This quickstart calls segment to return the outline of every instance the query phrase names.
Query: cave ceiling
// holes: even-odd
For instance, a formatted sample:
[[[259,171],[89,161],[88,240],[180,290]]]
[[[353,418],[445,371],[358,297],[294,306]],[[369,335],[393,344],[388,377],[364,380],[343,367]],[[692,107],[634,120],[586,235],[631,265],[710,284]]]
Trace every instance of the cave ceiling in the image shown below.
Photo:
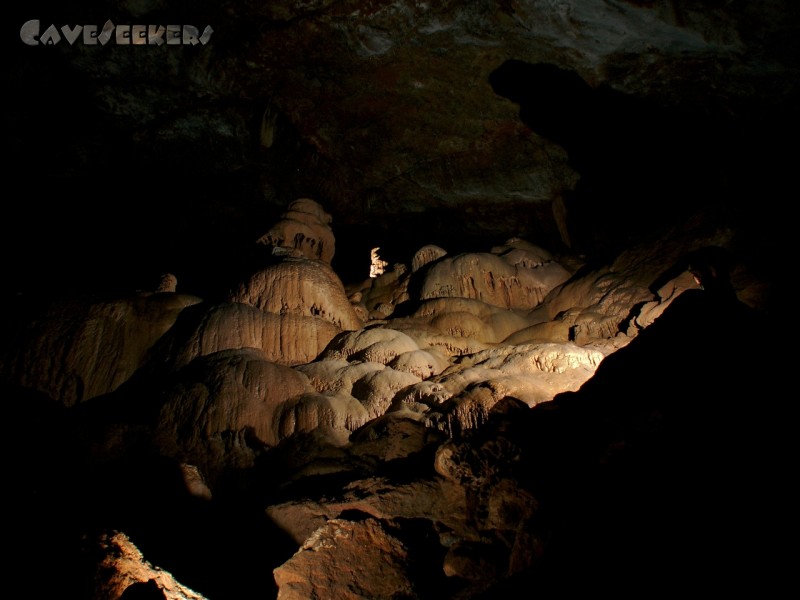
[[[12,285],[73,284],[157,275],[170,270],[197,280],[228,268],[295,198],[313,197],[332,215],[339,271],[355,277],[356,252],[366,273],[369,246],[384,245],[388,261],[403,261],[424,244],[435,243],[455,252],[468,243],[489,245],[517,235],[549,248],[587,253],[614,248],[641,231],[657,230],[663,219],[679,219],[701,207],[763,226],[765,202],[775,204],[793,169],[781,140],[793,136],[798,94],[797,6],[791,1],[610,0],[438,1],[171,2],[164,0],[34,2],[12,8],[6,35],[10,103],[4,112],[9,185],[18,197],[3,234]],[[48,25],[179,24],[214,29],[204,43],[172,45],[67,42],[29,45],[21,41],[20,27],[33,18]],[[83,281],[68,274],[86,264]],[[770,224],[763,238],[776,238]]]

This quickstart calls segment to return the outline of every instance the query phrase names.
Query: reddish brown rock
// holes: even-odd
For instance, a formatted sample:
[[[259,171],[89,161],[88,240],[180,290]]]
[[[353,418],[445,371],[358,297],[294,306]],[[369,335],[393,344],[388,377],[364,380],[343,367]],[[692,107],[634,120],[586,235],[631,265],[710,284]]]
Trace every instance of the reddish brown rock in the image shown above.
[[[391,534],[374,519],[355,522],[342,519],[332,519],[313,533],[291,559],[274,570],[274,576],[279,589],[278,596],[279,600],[307,600],[311,598],[324,598],[332,600],[352,600],[370,598],[417,597],[408,549],[402,542]]]

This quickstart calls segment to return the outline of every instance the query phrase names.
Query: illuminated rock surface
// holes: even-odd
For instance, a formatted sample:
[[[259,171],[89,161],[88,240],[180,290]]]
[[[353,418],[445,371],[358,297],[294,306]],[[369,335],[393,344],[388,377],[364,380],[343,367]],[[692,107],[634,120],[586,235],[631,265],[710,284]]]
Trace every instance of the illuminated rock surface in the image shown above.
[[[43,25],[181,22],[214,32],[198,45],[31,45],[7,35],[6,212],[0,237],[4,258],[0,366],[5,415],[3,464],[12,578],[29,597],[127,600],[138,597],[222,600],[336,598],[476,599],[531,597],[734,595],[777,597],[793,586],[791,555],[794,462],[790,330],[793,237],[787,199],[795,185],[798,93],[798,8],[791,2],[610,1],[465,3],[353,2],[208,3],[109,2],[71,7],[46,1],[9,7],[12,30],[35,16]],[[377,247],[383,273],[368,272]]]

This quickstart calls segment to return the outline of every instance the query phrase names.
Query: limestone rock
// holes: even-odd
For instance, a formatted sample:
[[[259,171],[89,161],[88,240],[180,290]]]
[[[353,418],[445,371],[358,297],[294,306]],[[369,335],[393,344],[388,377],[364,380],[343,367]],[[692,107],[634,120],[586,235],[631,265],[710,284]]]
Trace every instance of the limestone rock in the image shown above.
[[[405,333],[389,328],[380,327],[363,329],[355,331],[342,333],[332,340],[319,357],[322,360],[338,359],[366,361],[387,364],[403,353],[420,349],[416,342]]]
[[[391,404],[396,393],[403,388],[421,381],[420,377],[412,373],[396,370],[379,362],[355,360],[351,362],[340,359],[322,359],[305,365],[301,365],[295,368],[307,376],[312,386],[321,394],[351,396],[361,402],[370,418],[375,418],[385,413]]]
[[[273,247],[274,253],[293,256],[292,251],[309,259],[317,259],[330,264],[335,252],[335,242],[333,232],[330,226],[332,219],[331,215],[326,212],[318,202],[308,198],[302,198],[292,201],[279,221],[266,233],[258,239],[256,243]]]
[[[378,519],[418,519],[441,523],[443,527],[453,532],[458,538],[471,536],[467,513],[467,500],[464,488],[458,483],[432,474],[432,462],[423,468],[419,467],[419,473],[408,483],[390,484],[389,480],[379,477],[369,477],[353,481],[342,489],[330,491],[327,499],[299,499],[273,504],[267,508],[267,515],[301,545],[324,523],[348,511],[358,511]]]
[[[410,373],[423,380],[440,373],[449,365],[448,359],[438,350],[432,348],[427,350],[409,350],[398,355],[386,365],[396,370]]]
[[[190,311],[185,311],[174,327],[164,336],[152,353],[152,368],[180,369],[196,358],[224,350],[234,350],[244,348],[256,348],[262,351],[266,360],[285,365],[295,365],[307,363],[315,358],[341,330],[336,324],[320,316],[290,313],[278,314],[264,311],[251,305],[234,302],[228,302],[215,305],[199,307]]]
[[[556,260],[551,252],[539,246],[525,240],[518,238],[511,238],[502,245],[493,247],[490,252],[497,255],[505,259],[509,264],[517,266],[518,265],[527,268],[538,268]]]
[[[382,363],[371,361],[357,361],[349,362],[343,359],[321,357],[317,360],[303,365],[297,365],[296,370],[304,374],[317,392],[322,393],[336,393],[341,392],[352,394],[353,386],[358,380],[372,372],[383,370],[386,366]]]
[[[689,257],[711,254],[731,254],[725,249],[730,243],[730,232],[723,227],[712,226],[700,218],[699,222],[690,221],[682,228],[673,228],[664,237],[642,242],[620,253],[611,263],[595,267],[555,288],[543,302],[528,314],[534,322],[548,322],[563,321],[570,329],[570,339],[583,345],[609,339],[621,334],[632,335],[655,319],[681,291],[695,287],[687,272]],[[758,291],[744,273],[735,273],[744,295],[751,293],[757,297]]]
[[[309,391],[310,387],[307,377],[296,370],[268,361],[260,350],[249,348],[234,350],[225,350],[197,359],[177,373],[177,382],[166,389],[158,421],[157,436],[165,448],[173,444],[189,455],[198,454],[202,457],[219,437],[231,433],[247,431],[264,445],[273,446],[279,443],[281,438],[276,426],[282,404]]]
[[[170,273],[166,273],[161,275],[155,290],[155,293],[175,293],[177,289],[177,285],[178,283],[177,278],[174,274]]]
[[[370,416],[365,407],[358,399],[343,391],[332,393],[308,392],[288,400],[277,408],[274,423],[275,434],[279,439],[284,440],[301,433],[314,432],[329,444],[335,446],[342,446],[346,444],[351,433],[369,421]]]
[[[97,550],[103,559],[98,563],[93,598],[106,598],[110,600],[117,600],[132,597],[131,587],[146,585],[160,592],[165,600],[206,600],[204,596],[178,582],[171,573],[153,565],[145,559],[141,552],[125,533],[119,532],[104,532],[97,539]]]
[[[599,351],[569,343],[548,343],[498,347],[463,357],[437,377],[429,379],[447,390],[449,397],[428,414],[427,418],[430,425],[452,434],[480,427],[486,420],[490,411],[497,402],[507,397],[514,397],[531,407],[553,399],[559,393],[576,390],[589,379],[605,356]]]
[[[376,520],[372,518],[357,522],[341,519],[332,519],[313,533],[292,558],[274,570],[274,576],[279,589],[278,596],[279,600],[304,600],[317,597],[335,600],[353,600],[361,598],[419,597],[415,590],[415,579],[407,547]]]
[[[447,251],[440,247],[435,245],[426,245],[419,249],[412,258],[411,263],[411,270],[415,273],[425,266],[433,262],[442,257],[447,255]]]
[[[428,325],[443,334],[459,337],[464,337],[491,344],[499,342],[516,332],[531,325],[531,321],[523,311],[508,309],[475,299],[459,297],[445,297],[432,299],[423,301],[410,318]]]
[[[326,320],[343,330],[352,330],[360,328],[362,324],[348,298],[341,280],[327,263],[318,260],[287,258],[276,264],[269,266],[254,273],[231,294],[229,301],[252,305],[266,312],[280,315],[291,314],[309,317],[318,317]]]
[[[419,416],[411,411],[395,410],[370,421],[351,435],[349,452],[352,456],[359,457],[365,456],[374,457],[382,461],[391,461],[422,453],[427,449],[442,442],[447,438],[435,431],[426,427]]]
[[[107,300],[66,301],[53,303],[16,337],[3,340],[0,380],[38,391],[69,407],[114,391],[147,362],[149,352],[160,338],[172,327],[183,310],[202,301],[199,297],[177,294],[147,294]]]
[[[695,289],[699,286],[694,280],[691,274],[687,271],[680,274],[675,278],[669,281],[656,292],[657,299],[642,305],[634,316],[632,324],[639,328],[643,329],[653,323],[664,311],[677,296],[687,289]],[[635,335],[635,332],[629,332],[630,335]]]
[[[567,280],[571,274],[556,262],[550,262],[535,268],[513,265],[499,256],[489,253],[467,253],[451,257],[446,257],[434,264],[426,274],[421,286],[420,299],[447,297],[473,298],[498,307],[531,309],[539,305],[550,291]]]
[[[502,341],[507,344],[515,345],[542,342],[566,342],[571,341],[573,334],[572,326],[568,323],[562,320],[554,320],[541,323],[537,323],[516,331],[512,333]]]
[[[410,279],[407,267],[402,264],[396,264],[389,270],[376,277],[370,279],[370,285],[364,288],[361,301],[371,315],[373,319],[384,319],[393,313],[396,306],[409,299],[408,287]]]
[[[570,339],[574,339],[576,335],[571,329],[578,324],[583,337],[582,343],[586,343],[588,338],[608,338],[616,335],[622,322],[629,317],[632,309],[635,305],[652,300],[654,295],[643,285],[637,284],[624,274],[611,271],[608,267],[602,267],[579,278],[570,280],[551,292],[542,304],[529,313],[530,318],[536,321],[545,322],[562,320],[570,329]]]
[[[371,372],[355,382],[352,393],[366,408],[370,418],[373,419],[383,415],[391,405],[396,394],[403,389],[421,381],[420,377],[407,372],[397,371],[390,367],[386,367],[385,369]]]

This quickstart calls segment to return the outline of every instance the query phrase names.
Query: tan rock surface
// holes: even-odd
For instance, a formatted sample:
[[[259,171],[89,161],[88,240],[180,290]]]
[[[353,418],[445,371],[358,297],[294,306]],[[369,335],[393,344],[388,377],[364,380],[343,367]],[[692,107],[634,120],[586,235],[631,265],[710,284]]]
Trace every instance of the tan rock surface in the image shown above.
[[[360,328],[362,324],[348,298],[342,282],[329,265],[322,261],[299,258],[287,258],[276,264],[269,266],[254,273],[231,294],[229,301],[251,305],[269,313],[281,315],[288,314],[325,319],[343,330],[352,330]]]
[[[500,256],[510,264],[516,266],[521,266],[527,268],[538,268],[556,260],[551,252],[541,247],[526,240],[518,238],[511,238],[503,244],[492,248],[491,253]]]
[[[326,442],[335,446],[345,445],[351,433],[369,421],[370,417],[366,408],[358,399],[343,391],[332,393],[308,392],[284,402],[277,408],[274,420],[274,428],[278,439],[284,440],[299,433],[315,432]]]
[[[398,371],[410,373],[423,380],[440,373],[450,364],[448,359],[438,350],[432,348],[427,350],[412,350],[400,353],[386,365]]]
[[[320,393],[341,393],[352,394],[354,383],[371,372],[380,371],[386,368],[382,362],[360,361],[355,360],[351,362],[343,359],[321,358],[313,362],[295,367],[295,369],[305,375],[315,390]]]
[[[304,364],[314,359],[342,329],[323,317],[289,313],[281,314],[266,312],[251,305],[233,302],[227,302],[209,307],[186,322],[186,326],[169,332],[160,343],[154,357],[154,362],[168,365],[174,369],[182,367],[198,357],[229,349],[256,348],[262,351],[266,359],[279,364],[288,365]]]
[[[396,306],[409,298],[408,290],[409,276],[407,267],[402,264],[395,264],[393,268],[376,277],[370,279],[370,285],[363,290],[361,302],[375,320],[385,318],[391,314]]]
[[[506,397],[513,397],[532,407],[551,400],[559,393],[576,390],[590,378],[605,356],[599,351],[567,342],[501,346],[464,357],[439,375],[429,379],[427,383],[439,385],[447,392],[439,391],[436,395],[437,407],[426,416],[430,425],[452,434],[480,427],[486,420],[490,411],[496,403]],[[407,393],[399,398],[408,401],[410,397]]]
[[[471,298],[448,297],[424,300],[408,320],[416,319],[445,335],[470,338],[482,342],[491,344],[499,342],[516,332],[531,325],[531,321],[524,311],[509,309]]]
[[[349,332],[345,332],[334,338],[328,346],[318,357],[322,360],[339,359],[375,362],[387,364],[403,353],[420,349],[419,345],[405,333],[390,328],[376,327]]]
[[[366,407],[370,420],[384,415],[391,405],[397,393],[408,386],[421,382],[421,378],[411,373],[393,370],[390,366],[382,370],[370,372],[354,383],[352,394]]]
[[[568,271],[554,261],[535,268],[513,265],[499,256],[489,253],[468,253],[450,257],[445,257],[432,266],[426,274],[421,287],[421,299],[445,297],[459,297],[476,299],[499,307],[531,309],[539,305],[551,290],[568,279],[570,275]]]
[[[433,350],[448,358],[469,354],[489,348],[493,345],[470,338],[441,333],[433,327],[415,318],[405,318],[403,319],[391,320],[391,327],[403,333],[414,340],[421,349]]]
[[[426,265],[431,263],[440,258],[447,255],[447,251],[440,247],[432,244],[421,247],[413,256],[411,262],[411,268],[412,272],[416,272]]]
[[[229,432],[249,431],[264,444],[273,446],[280,442],[281,437],[276,427],[282,404],[311,390],[307,376],[293,369],[270,362],[261,351],[249,348],[234,350],[226,350],[198,358],[178,373],[178,382],[166,390],[158,424],[158,437],[164,440],[171,440],[186,452],[202,452],[217,438]]]
[[[165,293],[140,295],[105,301],[67,302],[53,304],[22,333],[19,339],[5,341],[13,342],[0,364],[0,378],[7,382],[41,392],[66,406],[73,406],[92,398],[112,392],[129,379],[147,360],[149,351],[170,328],[184,309],[200,302],[200,297]]]
[[[287,251],[290,255],[295,253],[310,259],[318,259],[330,264],[335,252],[335,241],[333,232],[330,226],[332,218],[318,202],[308,198],[301,198],[291,202],[279,221],[272,226],[269,231],[258,239],[256,243]]]

